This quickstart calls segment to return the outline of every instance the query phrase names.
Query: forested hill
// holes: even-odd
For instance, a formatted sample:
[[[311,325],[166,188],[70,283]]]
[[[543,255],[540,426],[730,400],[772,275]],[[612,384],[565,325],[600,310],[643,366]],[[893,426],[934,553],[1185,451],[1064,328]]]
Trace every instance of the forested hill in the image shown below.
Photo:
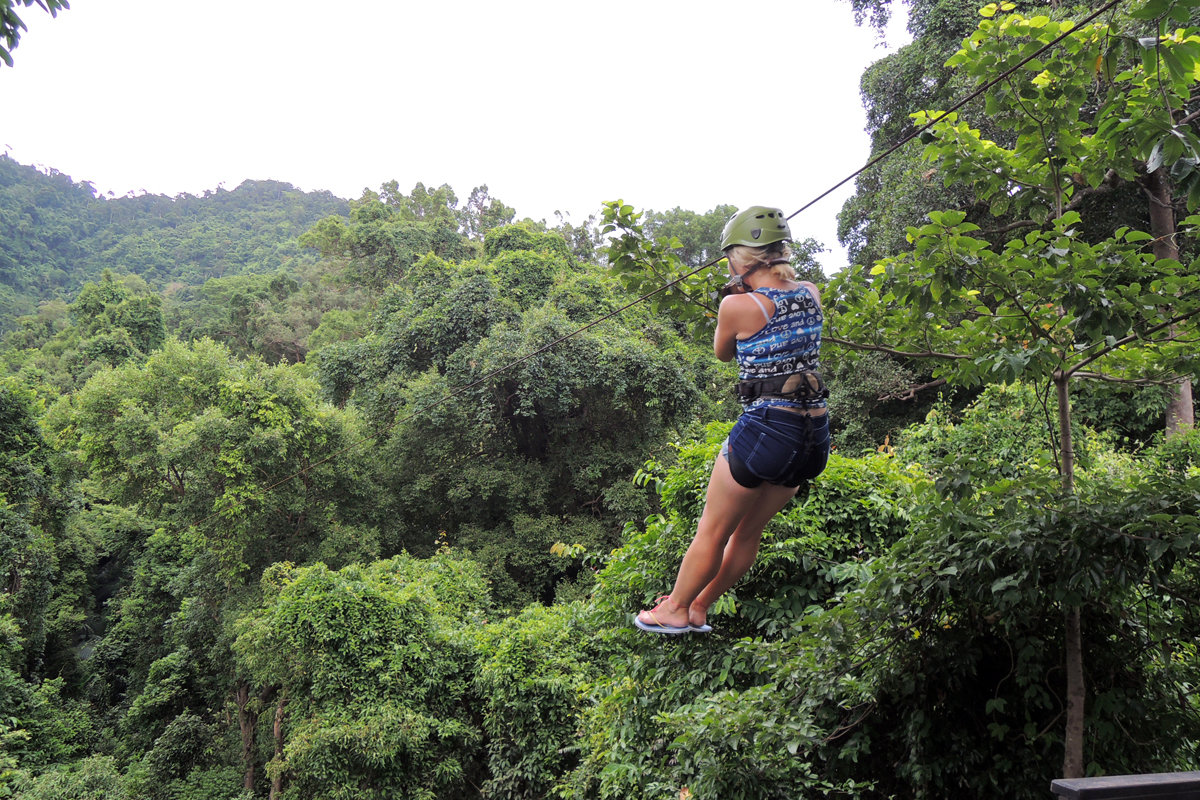
[[[99,277],[105,268],[139,275],[157,289],[175,281],[195,285],[215,277],[274,271],[293,260],[312,257],[295,240],[322,217],[348,214],[349,203],[327,191],[305,192],[281,181],[246,181],[232,190],[219,189],[196,196],[185,194],[173,198],[148,194],[120,197],[98,195],[94,187],[55,170],[43,171],[0,154],[0,306],[0,330],[11,328],[16,317],[34,312],[39,301],[72,296],[86,282]]]

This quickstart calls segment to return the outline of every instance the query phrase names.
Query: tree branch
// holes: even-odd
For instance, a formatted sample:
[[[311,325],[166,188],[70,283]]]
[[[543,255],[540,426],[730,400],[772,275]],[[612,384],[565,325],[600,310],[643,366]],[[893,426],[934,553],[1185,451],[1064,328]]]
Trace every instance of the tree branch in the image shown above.
[[[1064,373],[1070,378],[1088,365],[1119,348],[1125,345],[1144,337],[1169,328],[1178,323],[1200,314],[1200,306],[1197,307],[1140,333],[1133,333],[1114,342],[1093,355],[1070,367],[1064,369]]]
[[[1032,228],[1039,227],[1039,223],[1032,220],[1020,220],[998,228],[985,230],[981,229],[979,233],[985,236],[989,236],[1002,235],[1021,228]]]
[[[917,393],[928,389],[948,384],[945,378],[940,378],[933,381],[912,387],[904,390],[881,395],[877,397],[877,402],[900,401],[912,401],[916,399]]]
[[[879,345],[870,345],[851,341],[831,336],[822,336],[824,340],[856,350],[880,352],[899,357],[910,358],[933,358],[947,360],[968,360],[971,356],[959,354],[943,353],[934,351],[918,352],[907,352]]]
[[[1028,323],[1031,334],[1031,340],[1044,339],[1049,339],[1048,332],[1044,331],[1033,318],[1031,312],[1023,303],[1020,297],[1012,292],[1008,287],[990,279],[986,274],[981,274],[974,267],[968,266],[968,272],[977,279],[982,286],[995,288],[1000,294],[1008,299],[1016,308],[1019,312],[1019,316]]]
[[[1191,122],[1200,117],[1200,109],[1189,114],[1184,117],[1179,121],[1178,125],[1182,125],[1187,124]]]
[[[1071,373],[1071,377],[1125,385],[1140,386],[1151,386],[1153,385],[1164,386],[1170,385],[1171,381],[1149,378],[1123,378],[1098,372],[1079,371]]]

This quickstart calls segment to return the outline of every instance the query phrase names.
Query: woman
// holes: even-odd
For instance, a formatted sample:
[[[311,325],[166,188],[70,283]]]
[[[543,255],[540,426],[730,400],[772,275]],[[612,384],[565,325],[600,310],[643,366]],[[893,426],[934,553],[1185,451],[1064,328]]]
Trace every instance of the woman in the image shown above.
[[[817,371],[823,317],[816,285],[797,279],[789,261],[791,232],[781,209],[757,206],[737,212],[725,226],[721,243],[729,264],[731,293],[720,302],[714,343],[715,354],[722,362],[737,357],[740,378],[738,390],[744,409],[714,465],[698,530],[683,559],[672,592],[662,597],[655,608],[638,613],[634,624],[643,630],[665,634],[711,631],[706,619],[709,607],[748,571],[756,556],[764,526],[795,496],[800,485],[822,473],[828,458],[830,440],[825,387]]]

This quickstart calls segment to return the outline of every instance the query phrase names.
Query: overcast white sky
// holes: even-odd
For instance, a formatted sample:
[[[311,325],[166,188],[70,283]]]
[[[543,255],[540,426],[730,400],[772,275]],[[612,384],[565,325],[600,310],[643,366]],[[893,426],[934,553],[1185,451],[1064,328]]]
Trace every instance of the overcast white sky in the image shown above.
[[[37,7],[20,10],[29,28],[14,53],[15,68],[0,68],[0,149],[22,163],[57,169],[104,192],[198,193],[250,179],[274,179],[351,198],[394,178],[406,192],[417,182],[451,185],[462,200],[480,183],[524,217],[553,221],[557,209],[577,222],[617,197],[639,208],[708,210],[720,203],[777,205],[791,213],[863,164],[869,153],[857,83],[864,68],[888,52],[873,31],[855,27],[848,4],[832,0],[755,3],[659,0],[456,2],[257,0],[210,2],[174,0],[72,0],[70,9],[54,19]],[[822,259],[827,275],[843,266],[834,220],[849,186],[792,220],[794,234],[817,238],[835,251]],[[887,34],[888,48],[907,41],[900,23]]]

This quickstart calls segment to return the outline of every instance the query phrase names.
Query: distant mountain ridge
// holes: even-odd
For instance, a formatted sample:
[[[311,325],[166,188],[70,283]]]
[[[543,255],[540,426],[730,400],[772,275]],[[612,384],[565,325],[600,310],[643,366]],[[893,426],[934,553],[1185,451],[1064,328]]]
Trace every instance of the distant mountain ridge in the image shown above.
[[[106,269],[137,274],[158,289],[175,282],[196,285],[210,278],[247,273],[272,272],[295,260],[316,258],[298,245],[296,239],[317,221],[327,216],[349,214],[349,202],[327,191],[304,192],[285,182],[247,180],[233,190],[217,189],[198,196],[184,194],[174,197],[147,194],[122,197],[97,196],[94,187],[55,170],[43,171],[0,154],[0,330],[9,329],[16,317],[33,312],[40,301],[56,298],[69,299],[87,281],[94,280]]]

